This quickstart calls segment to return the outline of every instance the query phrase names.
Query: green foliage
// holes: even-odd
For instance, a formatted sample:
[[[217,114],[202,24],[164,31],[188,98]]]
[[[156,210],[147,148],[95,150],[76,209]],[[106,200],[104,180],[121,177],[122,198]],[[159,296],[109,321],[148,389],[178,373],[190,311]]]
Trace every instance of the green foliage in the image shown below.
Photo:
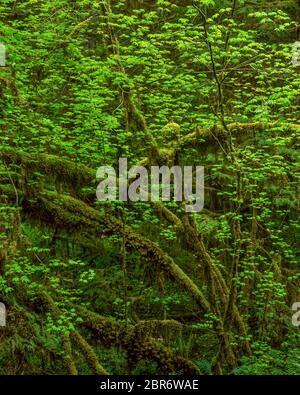
[[[196,373],[199,369],[204,374],[299,374],[298,329],[290,327],[292,303],[299,301],[299,110],[300,69],[292,64],[292,45],[297,40],[299,3],[294,1],[270,3],[263,1],[143,1],[28,0],[20,2],[5,0],[0,3],[1,42],[7,46],[7,67],[0,67],[0,297],[8,307],[8,327],[0,329],[0,374],[32,374],[99,373],[125,374]],[[120,156],[126,156],[131,164],[200,165],[205,166],[205,210],[186,216],[183,205],[172,202],[153,205],[147,202],[95,202],[95,169],[101,165],[116,165]],[[143,337],[138,339],[134,330],[143,322]],[[153,327],[153,321],[165,323],[164,331]]]

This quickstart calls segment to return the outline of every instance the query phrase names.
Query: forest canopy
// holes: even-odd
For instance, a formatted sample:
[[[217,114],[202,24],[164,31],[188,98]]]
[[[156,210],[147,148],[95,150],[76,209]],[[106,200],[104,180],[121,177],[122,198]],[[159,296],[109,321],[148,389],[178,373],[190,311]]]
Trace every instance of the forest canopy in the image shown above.
[[[0,326],[0,375],[57,374],[134,375],[155,374],[221,375],[270,374],[300,375],[299,334],[300,322],[291,307],[300,302],[299,239],[300,28],[300,1],[222,0],[2,0],[0,6],[0,42],[5,46],[5,60],[0,61],[0,301],[6,309],[5,326]],[[187,212],[184,201],[100,201],[96,198],[97,170],[102,165],[118,169],[119,158],[127,158],[129,166],[142,166],[150,172],[152,166],[204,166],[204,208],[198,212]]]

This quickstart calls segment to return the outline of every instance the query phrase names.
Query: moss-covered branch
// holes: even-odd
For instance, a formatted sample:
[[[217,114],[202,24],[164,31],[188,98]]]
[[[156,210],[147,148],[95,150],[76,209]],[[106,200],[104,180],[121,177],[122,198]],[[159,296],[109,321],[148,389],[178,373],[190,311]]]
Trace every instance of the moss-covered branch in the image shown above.
[[[228,129],[231,133],[232,137],[236,138],[236,143],[242,143],[246,141],[250,138],[254,138],[258,132],[274,132],[274,128],[285,128],[289,130],[300,130],[300,125],[294,124],[273,123],[253,122],[248,123],[232,123],[227,125]],[[181,137],[179,144],[181,148],[188,147],[194,147],[198,144],[203,146],[209,144],[218,147],[218,142],[222,143],[225,138],[226,140],[226,134],[223,127],[216,125],[209,128],[199,128]]]
[[[29,200],[24,202],[24,209],[26,214],[36,220],[46,222],[64,230],[70,232],[70,236],[73,237],[80,232],[84,234],[87,232],[92,236],[113,235],[126,236],[126,247],[130,250],[137,251],[150,262],[166,271],[174,280],[178,285],[187,291],[204,311],[209,312],[210,308],[208,301],[202,292],[192,280],[174,261],[170,256],[163,251],[154,243],[135,232],[128,226],[123,227],[123,224],[112,216],[101,215],[98,211],[83,202],[68,196],[57,195],[55,192],[48,193]]]
[[[79,313],[83,320],[82,325],[94,331],[106,345],[117,345],[122,347],[126,350],[129,363],[132,367],[139,361],[143,359],[151,359],[157,362],[160,368],[161,372],[170,374],[181,371],[186,374],[200,374],[199,369],[190,361],[185,358],[175,355],[170,349],[166,347],[158,340],[150,336],[147,332],[142,336],[137,337],[134,327],[120,324],[110,319],[104,317],[80,307]]]
[[[72,331],[71,333],[71,337],[75,343],[79,346],[83,353],[87,361],[91,367],[94,373],[98,375],[108,375],[108,373],[99,362],[97,356],[92,348],[82,336],[76,331]]]

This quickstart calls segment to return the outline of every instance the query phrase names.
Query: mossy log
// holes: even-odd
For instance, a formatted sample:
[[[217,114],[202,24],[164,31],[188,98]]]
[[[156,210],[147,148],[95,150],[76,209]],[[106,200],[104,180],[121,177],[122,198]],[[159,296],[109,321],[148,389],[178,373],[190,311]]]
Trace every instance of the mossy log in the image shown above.
[[[74,162],[66,158],[62,158],[55,155],[27,153],[10,150],[0,150],[0,159],[7,165],[19,166],[23,170],[19,172],[20,186],[26,187],[25,183],[29,176],[36,172],[41,173],[41,175],[50,177],[55,182],[60,182],[73,188],[78,190],[81,187],[86,187],[92,185],[96,180],[96,171],[86,166]]]
[[[158,340],[146,334],[140,337],[137,337],[134,328],[130,325],[121,324],[108,318],[103,317],[84,308],[79,308],[79,313],[83,321],[81,325],[94,331],[106,345],[120,346],[126,350],[129,363],[131,368],[135,366],[138,361],[145,359],[150,359],[156,362],[159,366],[161,372],[168,374],[181,371],[185,374],[193,375],[197,375],[201,374],[198,368],[190,361],[185,358],[174,354],[170,349],[166,347]]]
[[[79,346],[83,353],[85,357],[85,358],[91,367],[95,375],[108,375],[108,373],[99,362],[96,354],[93,349],[88,343],[81,335],[80,333],[76,331],[72,331],[70,335],[72,340]]]
[[[62,347],[64,351],[64,360],[65,364],[68,369],[70,375],[77,375],[78,373],[72,353],[72,347],[69,333],[63,333],[61,336],[61,341]],[[46,309],[51,312],[56,319],[58,319],[60,315],[60,312],[54,301],[50,295],[43,289],[39,294],[39,298]]]
[[[270,122],[268,123],[258,122],[240,123],[232,123],[228,125],[228,129],[235,140],[235,144],[244,144],[250,140],[255,140],[257,133],[263,132],[268,133],[274,133],[275,128],[284,128],[288,130],[300,130],[300,125],[294,124],[287,124]],[[216,142],[223,143],[228,137],[223,127],[214,124],[211,128],[198,128],[191,132],[181,137],[178,145],[182,148],[189,147],[203,147],[207,145],[216,146]]]
[[[186,290],[199,306],[201,307],[202,311],[209,312],[210,308],[209,304],[205,296],[199,288],[193,281],[174,261],[171,257],[159,248],[156,244],[140,235],[134,231],[128,226],[123,226],[122,223],[112,216],[101,215],[98,211],[79,200],[69,196],[59,195],[53,192],[48,192],[29,200],[24,200],[23,205],[24,211],[29,217],[41,222],[45,222],[70,233],[70,237],[75,237],[79,233],[85,234],[88,232],[91,236],[96,237],[115,235],[125,237],[126,247],[128,250],[137,251],[151,263],[161,268],[169,274],[179,286]]]

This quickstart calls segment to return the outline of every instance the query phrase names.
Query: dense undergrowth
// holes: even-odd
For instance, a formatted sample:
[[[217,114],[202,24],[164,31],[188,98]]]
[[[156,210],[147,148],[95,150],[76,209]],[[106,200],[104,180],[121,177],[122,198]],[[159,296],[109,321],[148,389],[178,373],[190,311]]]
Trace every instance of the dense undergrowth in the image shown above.
[[[219,1],[63,0],[5,0],[0,5],[0,39],[7,47],[7,66],[0,68],[0,298],[7,308],[7,325],[0,328],[0,374],[300,374],[299,330],[291,324],[292,304],[299,301],[299,109],[299,68],[291,63],[293,43],[298,40],[300,8],[297,1]],[[119,157],[127,157],[130,164],[205,166],[205,208],[199,213],[187,214],[179,202],[96,202],[96,168],[104,164],[117,166]]]

